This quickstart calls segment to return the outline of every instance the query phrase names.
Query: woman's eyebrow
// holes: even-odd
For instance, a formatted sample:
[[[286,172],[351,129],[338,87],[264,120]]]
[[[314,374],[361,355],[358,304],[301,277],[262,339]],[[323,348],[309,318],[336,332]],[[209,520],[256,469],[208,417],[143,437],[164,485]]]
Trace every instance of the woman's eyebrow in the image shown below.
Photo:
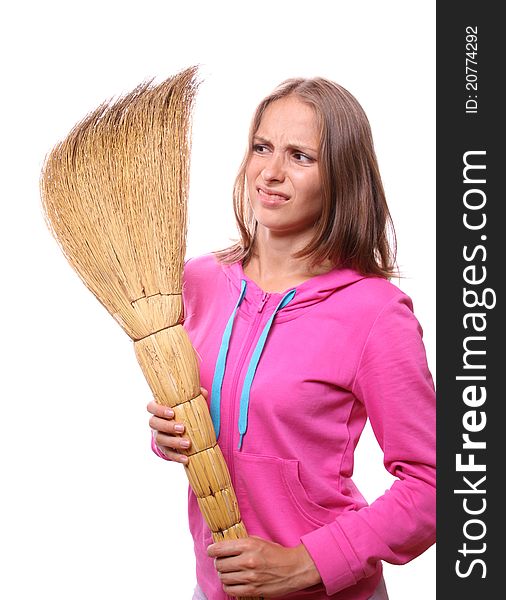
[[[297,149],[302,150],[316,154],[318,154],[318,149],[310,147],[303,143],[298,142],[295,140],[286,144],[285,147],[289,149]],[[253,142],[260,143],[269,144],[273,143],[268,139],[263,136],[253,135]]]
[[[259,136],[255,134],[253,137],[253,141],[263,143],[269,144],[270,142],[268,139],[262,136]]]

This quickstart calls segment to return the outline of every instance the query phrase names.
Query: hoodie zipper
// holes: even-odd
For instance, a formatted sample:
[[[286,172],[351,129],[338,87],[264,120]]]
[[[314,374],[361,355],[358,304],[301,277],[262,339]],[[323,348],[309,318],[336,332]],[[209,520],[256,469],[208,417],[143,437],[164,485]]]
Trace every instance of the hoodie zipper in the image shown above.
[[[262,298],[258,308],[258,312],[261,313],[270,295],[269,293],[265,292],[264,292],[262,296]]]
[[[231,397],[233,400],[233,404],[230,408],[229,415],[227,453],[229,470],[233,487],[235,487],[235,470],[233,458],[234,440],[234,434],[236,430],[234,424],[237,402],[237,390],[239,381],[239,377],[242,371],[246,358],[257,335],[258,329],[262,319],[262,313],[271,293],[264,292],[260,301],[254,321],[249,330],[248,337],[244,345],[235,370],[231,388]]]

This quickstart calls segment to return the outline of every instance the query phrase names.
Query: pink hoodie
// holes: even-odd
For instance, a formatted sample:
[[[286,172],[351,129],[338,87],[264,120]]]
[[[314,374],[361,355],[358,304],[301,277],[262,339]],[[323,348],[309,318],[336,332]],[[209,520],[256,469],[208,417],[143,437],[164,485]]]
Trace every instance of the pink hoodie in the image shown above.
[[[433,382],[427,366],[421,328],[413,314],[411,300],[388,280],[364,276],[350,269],[337,269],[310,279],[283,294],[264,292],[244,274],[241,264],[220,265],[212,254],[189,260],[185,265],[184,282],[185,327],[200,359],[201,385],[211,391],[211,411],[248,533],[291,547],[303,543],[314,561],[324,583],[283,598],[366,600],[373,594],[381,576],[381,559],[393,563],[407,563],[435,542],[435,398]],[[369,506],[352,481],[354,451],[368,416],[384,455],[385,468],[398,478],[386,493]],[[206,548],[213,541],[191,490],[189,494],[189,521],[195,547],[198,583],[209,600],[227,599]]]

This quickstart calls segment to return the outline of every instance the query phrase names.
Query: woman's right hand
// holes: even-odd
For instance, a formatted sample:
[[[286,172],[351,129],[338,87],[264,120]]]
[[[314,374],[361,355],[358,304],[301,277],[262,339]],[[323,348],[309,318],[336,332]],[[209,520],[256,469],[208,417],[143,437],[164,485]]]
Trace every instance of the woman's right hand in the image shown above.
[[[184,436],[185,428],[183,423],[174,420],[174,411],[170,408],[151,401],[147,406],[147,410],[151,415],[149,423],[153,433],[153,442],[161,453],[169,460],[184,464],[188,464],[188,457],[178,451],[183,450],[187,450],[191,444],[190,440]],[[206,388],[200,388],[203,396],[207,401],[208,395]]]

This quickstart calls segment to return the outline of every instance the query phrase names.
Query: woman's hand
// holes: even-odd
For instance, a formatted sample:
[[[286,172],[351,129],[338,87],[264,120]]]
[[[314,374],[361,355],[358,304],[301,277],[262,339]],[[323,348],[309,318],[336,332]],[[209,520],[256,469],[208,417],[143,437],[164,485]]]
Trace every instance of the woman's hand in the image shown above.
[[[188,464],[188,457],[178,451],[183,450],[187,450],[191,444],[190,440],[183,435],[185,430],[184,424],[174,420],[174,412],[171,408],[163,406],[152,400],[147,406],[147,410],[152,415],[149,421],[149,424],[153,432],[153,438],[154,442],[158,448],[167,459],[184,464]],[[208,395],[208,391],[201,387],[201,393],[207,401]]]
[[[260,597],[269,598],[283,595],[306,588],[321,582],[321,578],[312,559],[303,545],[291,548],[287,548],[275,543],[253,536],[241,539],[215,543],[209,546],[207,550],[209,556],[213,557],[215,566],[223,586],[225,593],[235,597]]]

